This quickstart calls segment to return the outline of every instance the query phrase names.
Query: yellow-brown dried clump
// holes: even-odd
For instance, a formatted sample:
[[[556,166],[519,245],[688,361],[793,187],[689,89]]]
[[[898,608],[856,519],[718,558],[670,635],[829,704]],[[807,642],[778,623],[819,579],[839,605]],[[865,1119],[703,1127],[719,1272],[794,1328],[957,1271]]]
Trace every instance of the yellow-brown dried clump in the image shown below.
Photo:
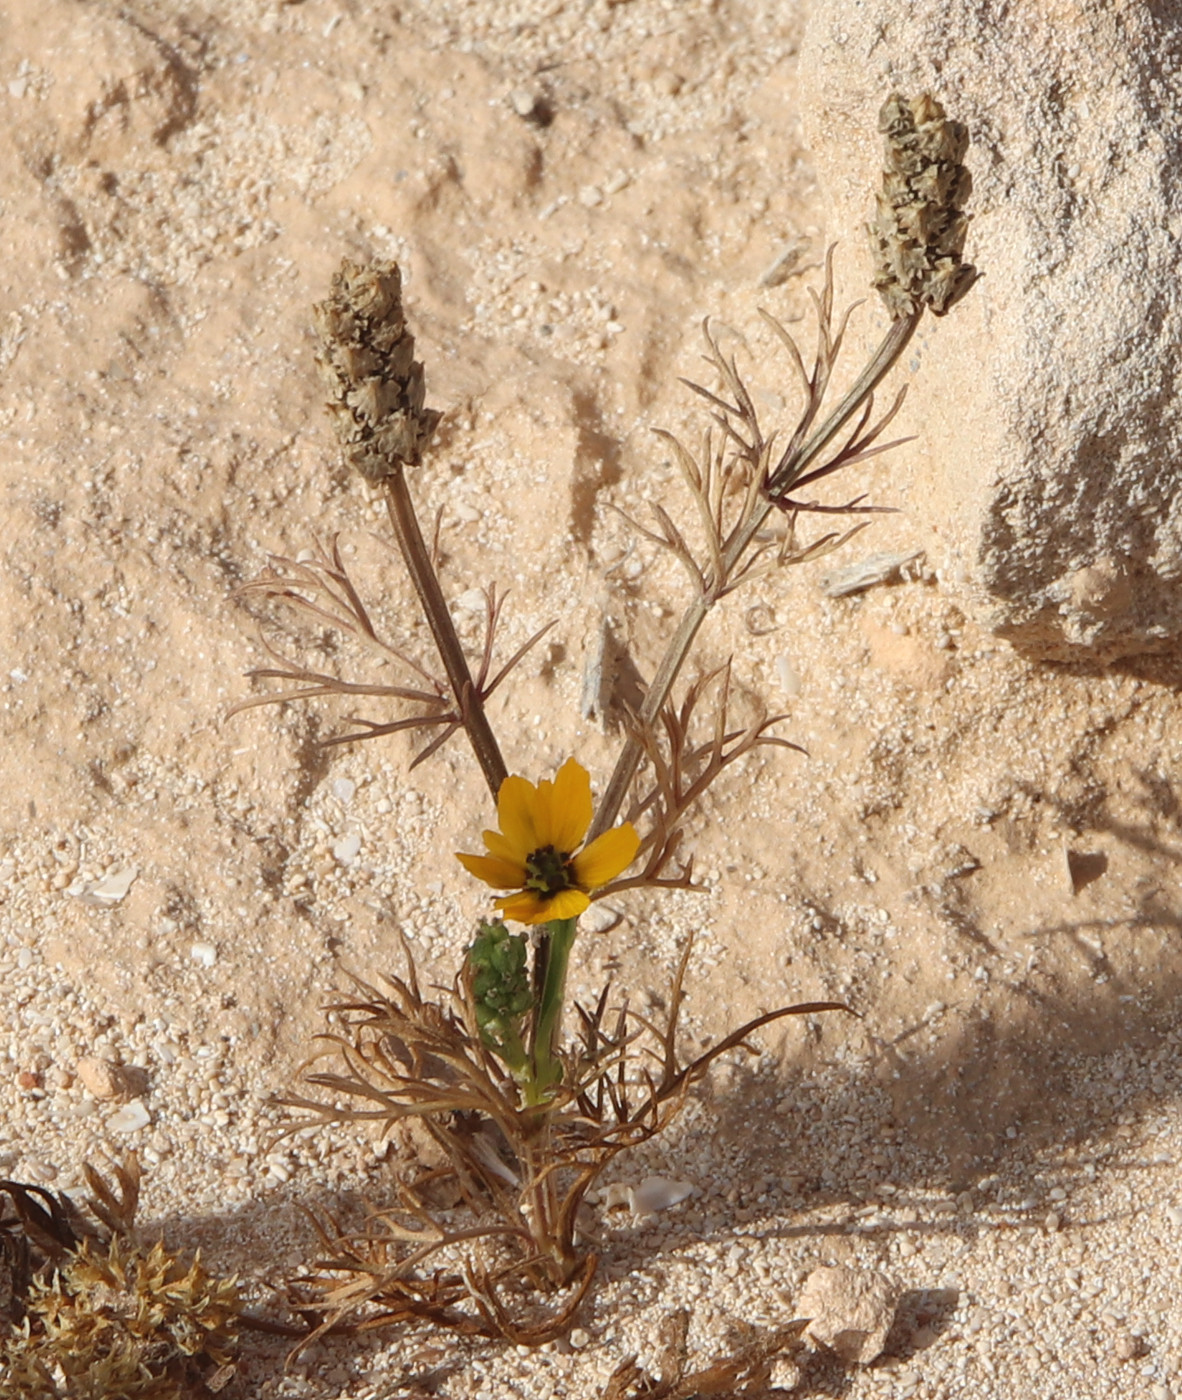
[[[403,316],[400,269],[394,261],[380,261],[364,266],[345,260],[333,280],[330,298],[313,309],[321,342],[317,359],[329,393],[329,405],[347,462],[369,481],[378,482],[398,472],[403,465],[417,465],[441,415],[424,407],[425,383],[422,363],[414,360],[414,341]]]
[[[0,1182],[0,1203],[12,1208],[0,1211],[0,1396],[5,1400],[170,1400],[218,1390],[234,1373],[231,1359],[241,1307],[236,1281],[209,1276],[197,1257],[186,1264],[159,1242],[149,1247],[139,1242],[133,1225],[141,1186],[138,1160],[130,1153],[114,1169],[115,1188],[87,1163],[84,1170],[93,1194],[86,1203],[92,1221],[65,1195],[13,1181]]]
[[[3,1394],[13,1400],[87,1400],[178,1400],[193,1393],[192,1382],[209,1366],[228,1366],[240,1307],[235,1281],[211,1278],[197,1260],[185,1267],[159,1243],[147,1251],[116,1236],[104,1245],[87,1239],[55,1268],[34,1278],[23,1301],[23,1319],[0,1338],[0,1374],[4,1375]]]
[[[966,126],[948,119],[941,104],[928,93],[911,100],[894,92],[880,111],[879,127],[885,136],[886,168],[878,201],[878,216],[870,228],[875,247],[877,266],[874,281],[893,319],[912,315],[924,305],[941,316],[963,295],[977,277],[976,269],[962,260],[969,219],[962,211],[971,190],[971,176],[962,163],[970,141]]]

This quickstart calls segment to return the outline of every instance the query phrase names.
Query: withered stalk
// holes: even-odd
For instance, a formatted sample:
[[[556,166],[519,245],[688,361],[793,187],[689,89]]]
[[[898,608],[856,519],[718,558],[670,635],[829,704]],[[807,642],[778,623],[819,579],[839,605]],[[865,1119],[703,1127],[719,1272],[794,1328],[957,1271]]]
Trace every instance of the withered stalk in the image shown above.
[[[495,803],[501,786],[507,776],[507,769],[470,671],[426,544],[419,526],[404,471],[400,468],[383,479],[387,508],[396,539],[432,634],[455,698],[456,706]]]
[[[861,407],[898,360],[920,322],[923,308],[894,320],[873,358],[836,408],[816,432],[778,464],[769,479],[762,499],[757,503],[724,552],[722,574],[688,604],[662,658],[637,715],[636,729],[640,733],[655,725],[706,616],[723,595],[728,578],[739,564],[773,507],[773,498],[786,492]],[[625,742],[605,791],[597,807],[587,838],[589,842],[614,825],[644,752],[642,741],[633,734]]]

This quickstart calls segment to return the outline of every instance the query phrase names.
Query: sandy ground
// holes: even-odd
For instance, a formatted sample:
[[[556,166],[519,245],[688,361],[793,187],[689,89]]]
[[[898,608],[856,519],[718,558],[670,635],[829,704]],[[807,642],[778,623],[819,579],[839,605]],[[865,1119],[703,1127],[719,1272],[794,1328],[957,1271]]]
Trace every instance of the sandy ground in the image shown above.
[[[0,17],[0,481],[4,527],[0,591],[0,1172],[67,1190],[85,1159],[136,1145],[149,1169],[144,1218],[265,1290],[311,1248],[295,1202],[383,1187],[381,1148],[349,1134],[272,1148],[270,1095],[288,1085],[344,972],[394,968],[400,926],[426,966],[449,978],[483,895],[453,862],[491,816],[474,760],[459,740],[414,772],[407,738],[322,750],[349,711],[302,706],[223,718],[250,683],[269,615],[232,594],[267,561],[333,535],[387,633],[425,656],[426,636],[368,490],[338,467],[312,361],[310,311],[342,256],[400,258],[432,402],[448,415],[415,487],[427,518],[440,508],[445,580],[468,638],[480,633],[471,590],[492,580],[510,591],[505,648],[555,616],[559,624],[492,707],[510,766],[537,779],[574,752],[602,783],[620,738],[579,716],[584,667],[605,616],[645,676],[686,593],[684,581],[608,507],[690,509],[653,425],[697,437],[703,419],[677,376],[696,374],[704,315],[746,367],[767,421],[793,421],[791,372],[756,314],[761,304],[811,336],[807,291],[828,241],[858,232],[824,228],[794,108],[800,11],[776,0],[590,0],[137,4],[15,0]],[[741,699],[788,712],[778,731],[809,753],[761,752],[715,787],[688,835],[705,892],[619,899],[617,926],[585,939],[575,983],[590,994],[608,970],[659,1000],[677,946],[696,930],[689,1032],[704,1039],[785,1000],[840,996],[862,1014],[795,1025],[711,1077],[672,1140],[616,1173],[631,1182],[654,1170],[695,1184],[692,1200],[654,1220],[606,1219],[603,1278],[576,1340],[533,1353],[419,1337],[323,1347],[283,1375],[281,1351],[247,1341],[239,1394],[396,1396],[410,1377],[442,1396],[594,1396],[623,1355],[642,1352],[671,1308],[691,1306],[695,1365],[722,1354],[738,1323],[783,1323],[803,1275],[830,1260],[888,1270],[908,1293],[892,1354],[870,1368],[785,1367],[780,1393],[862,1396],[1170,1396],[1182,1361],[1182,1318],[1171,1282],[1182,1238],[1178,917],[1180,673],[1169,661],[1104,673],[1032,665],[983,633],[941,595],[939,558],[909,579],[836,601],[819,588],[826,565],[782,572],[733,599],[705,631],[698,668],[732,658]],[[911,546],[906,446],[858,480],[893,507],[836,562]],[[92,1097],[76,1068],[86,1054],[133,1066],[142,1113]],[[956,316],[923,333],[902,431],[923,432],[923,368]],[[317,664],[359,664],[322,635],[303,638]],[[840,295],[858,297],[859,257],[838,253]],[[868,303],[858,336],[881,330],[882,312]]]

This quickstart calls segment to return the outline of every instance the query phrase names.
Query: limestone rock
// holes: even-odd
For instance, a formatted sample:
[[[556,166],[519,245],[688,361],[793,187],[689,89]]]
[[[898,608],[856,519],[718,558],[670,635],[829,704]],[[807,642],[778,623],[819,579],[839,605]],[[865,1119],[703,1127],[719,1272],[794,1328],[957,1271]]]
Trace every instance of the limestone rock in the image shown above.
[[[135,1092],[136,1080],[127,1067],[93,1056],[81,1057],[76,1066],[77,1079],[85,1090],[94,1098],[100,1100],[116,1100],[127,1099]]]
[[[880,1355],[893,1322],[901,1292],[892,1280],[878,1272],[842,1266],[818,1267],[806,1279],[794,1309],[796,1316],[809,1319],[806,1336],[836,1353],[845,1364],[867,1364]]]
[[[877,115],[889,92],[931,93],[972,132],[967,164],[974,180],[966,255],[984,275],[943,321],[926,317],[910,353],[916,386],[895,427],[919,434],[892,480],[909,479],[904,506],[945,587],[995,631],[1036,657],[1099,662],[1171,646],[1182,636],[1182,493],[1178,489],[1182,424],[1177,387],[1182,365],[1182,315],[1176,271],[1182,224],[1182,111],[1172,99],[1182,76],[1182,35],[1168,14],[1140,0],[1076,0],[1065,7],[1019,6],[1001,10],[973,0],[815,0],[799,61],[804,129],[830,209],[829,237],[839,238],[851,296],[869,284],[873,267],[865,225],[872,216],[882,166]],[[878,308],[875,339],[887,324]]]

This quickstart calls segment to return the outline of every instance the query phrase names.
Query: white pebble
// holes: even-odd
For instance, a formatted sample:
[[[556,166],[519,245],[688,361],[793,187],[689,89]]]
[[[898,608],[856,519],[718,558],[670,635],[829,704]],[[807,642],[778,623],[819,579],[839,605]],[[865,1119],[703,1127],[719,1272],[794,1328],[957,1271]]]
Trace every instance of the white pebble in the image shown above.
[[[151,1119],[147,1109],[141,1100],[133,1099],[113,1114],[107,1121],[107,1126],[111,1131],[128,1134],[138,1131],[150,1124]]]
[[[633,1212],[638,1215],[645,1215],[666,1209],[683,1201],[695,1193],[696,1188],[692,1183],[655,1176],[646,1177],[630,1194],[630,1202]]]
[[[361,836],[356,833],[351,833],[335,843],[332,849],[335,859],[343,865],[349,865],[356,860],[361,848]]]
[[[121,870],[110,872],[101,879],[93,882],[82,882],[75,880],[67,889],[67,893],[80,898],[82,902],[98,907],[110,907],[120,902],[127,894],[138,873],[134,866]]]
[[[774,666],[778,682],[782,690],[789,696],[798,696],[801,692],[801,680],[786,654],[781,654],[776,658]]]
[[[333,795],[343,803],[349,803],[355,795],[357,785],[350,779],[342,777],[333,780],[332,787]]]
[[[482,589],[474,587],[457,596],[453,603],[453,609],[474,614],[485,612],[487,607],[487,599]]]
[[[594,903],[582,917],[582,927],[589,933],[605,933],[620,923],[622,917],[619,912],[601,903]]]
[[[190,958],[204,967],[210,968],[216,963],[218,955],[216,947],[212,943],[198,941],[192,944],[190,948]]]

